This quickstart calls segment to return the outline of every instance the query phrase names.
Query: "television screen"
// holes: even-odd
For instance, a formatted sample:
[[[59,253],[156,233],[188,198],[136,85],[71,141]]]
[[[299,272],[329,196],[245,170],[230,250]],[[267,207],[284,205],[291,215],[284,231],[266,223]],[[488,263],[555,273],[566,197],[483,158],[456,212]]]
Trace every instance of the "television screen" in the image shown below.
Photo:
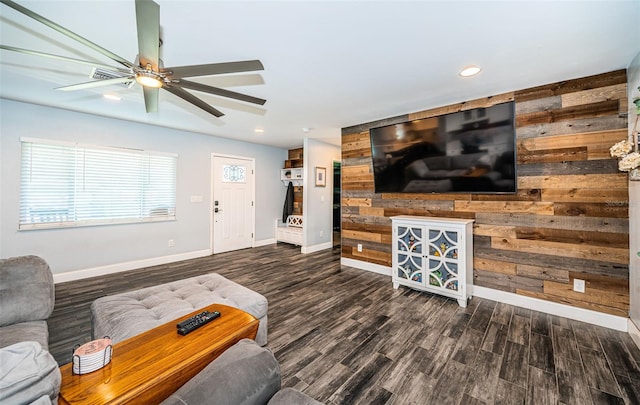
[[[516,193],[515,124],[514,102],[508,102],[485,108],[479,108],[387,126],[370,129],[375,189],[376,193]]]

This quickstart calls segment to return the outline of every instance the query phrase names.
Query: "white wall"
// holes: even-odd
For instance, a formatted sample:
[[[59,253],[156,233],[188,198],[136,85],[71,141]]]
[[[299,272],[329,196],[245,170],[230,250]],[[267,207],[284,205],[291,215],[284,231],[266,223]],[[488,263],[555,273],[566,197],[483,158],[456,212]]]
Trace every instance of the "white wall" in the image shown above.
[[[640,181],[629,181],[629,234],[630,256],[629,270],[630,298],[630,317],[635,325],[636,329],[640,329]],[[640,92],[638,89],[640,86],[640,53],[638,53],[630,65],[627,72],[629,108],[628,122],[630,132],[636,130],[632,127],[636,122],[635,106],[632,101],[633,98],[640,96]]]
[[[43,257],[50,265],[54,273],[60,273],[197,252],[210,249],[211,152],[256,158],[256,242],[274,240],[274,220],[281,215],[284,194],[278,172],[288,152],[283,149],[193,133],[1,99],[0,104],[0,158],[0,257],[34,254]],[[25,231],[18,231],[20,142],[20,137],[73,141],[91,144],[145,149],[178,154],[176,221]],[[203,196],[204,202],[190,203],[191,195]],[[168,239],[175,240],[175,247],[168,248]]]
[[[332,247],[331,239],[332,235],[333,179],[333,160],[340,160],[341,150],[340,146],[331,145],[318,140],[306,138],[304,142],[304,153],[305,185],[303,189],[303,217],[305,232],[305,239],[302,250],[303,253],[309,253],[318,250]],[[315,167],[326,167],[326,187],[315,187]]]

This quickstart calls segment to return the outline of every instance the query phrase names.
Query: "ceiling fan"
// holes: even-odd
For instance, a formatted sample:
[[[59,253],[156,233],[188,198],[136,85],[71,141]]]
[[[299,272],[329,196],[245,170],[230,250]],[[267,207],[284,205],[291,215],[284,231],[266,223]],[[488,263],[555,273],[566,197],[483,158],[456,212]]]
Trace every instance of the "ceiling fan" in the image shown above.
[[[191,81],[184,78],[252,71],[265,70],[260,60],[253,60],[172,67],[164,68],[158,54],[161,43],[159,17],[159,5],[151,0],[135,0],[138,43],[138,54],[134,63],[129,61],[40,15],[10,0],[0,0],[0,2],[29,17],[90,48],[106,56],[124,67],[114,67],[93,62],[8,46],[0,44],[0,49],[88,65],[108,70],[107,78],[58,88],[58,90],[71,91],[123,83],[136,82],[142,86],[146,110],[148,112],[157,112],[159,88],[163,89],[217,117],[224,116],[222,112],[185,90],[190,89],[255,104],[263,105],[266,100],[220,88],[214,87]]]

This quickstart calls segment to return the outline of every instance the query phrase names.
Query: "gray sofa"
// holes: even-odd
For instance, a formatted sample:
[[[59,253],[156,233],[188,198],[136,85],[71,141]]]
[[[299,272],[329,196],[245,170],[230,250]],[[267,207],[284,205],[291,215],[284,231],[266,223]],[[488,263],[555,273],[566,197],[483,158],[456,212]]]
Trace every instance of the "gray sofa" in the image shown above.
[[[61,377],[57,362],[48,351],[48,333],[47,320],[54,308],[54,284],[50,268],[44,260],[35,255],[0,260],[0,404],[20,404],[43,405],[57,404],[60,389]],[[289,388],[280,390],[281,380],[280,368],[272,353],[251,340],[245,339],[230,348],[163,402],[163,405],[193,405],[216,404],[243,405],[316,405],[321,404],[299,391]],[[166,310],[177,303],[180,309],[192,299],[194,305],[200,305],[199,299],[211,296],[211,290],[215,290],[222,304],[233,305],[229,300],[245,298],[253,306],[251,312],[260,319],[266,344],[266,298],[239,285],[230,285],[216,276],[201,277],[154,287],[141,293],[134,293],[132,298],[126,294],[112,301],[106,299],[105,303],[119,303],[126,302],[136,315],[127,320],[134,322],[145,317],[144,311],[138,312],[142,306],[155,302],[160,305],[163,299],[168,300]],[[111,315],[115,319],[118,315],[102,312],[105,322]],[[133,331],[126,328],[121,332],[120,339]],[[180,316],[170,313],[165,316],[176,318]],[[147,299],[137,300],[145,295]]]
[[[48,349],[48,328],[46,320],[52,313],[55,300],[55,290],[51,271],[47,263],[38,256],[23,256],[0,260],[0,322],[0,348],[16,343],[28,340],[38,342],[43,348]]]
[[[57,363],[48,350],[48,332],[47,319],[53,311],[55,289],[50,268],[44,260],[36,256],[24,256],[0,260],[0,403],[39,404],[57,403],[61,377]]]
[[[164,401],[160,405],[192,405],[215,404],[244,405],[321,405],[321,403],[293,388],[281,389],[281,374],[279,365],[271,351],[256,344],[253,340],[243,339],[226,351]]]

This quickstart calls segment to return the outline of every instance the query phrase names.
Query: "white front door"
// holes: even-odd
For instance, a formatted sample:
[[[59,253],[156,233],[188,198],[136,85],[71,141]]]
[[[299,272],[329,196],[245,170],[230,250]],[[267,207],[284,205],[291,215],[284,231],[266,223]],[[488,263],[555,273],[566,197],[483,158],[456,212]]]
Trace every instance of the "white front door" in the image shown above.
[[[218,155],[213,155],[212,174],[212,213],[213,223],[212,250],[214,254],[229,251],[253,247],[254,233],[254,160],[249,158],[234,157]]]

